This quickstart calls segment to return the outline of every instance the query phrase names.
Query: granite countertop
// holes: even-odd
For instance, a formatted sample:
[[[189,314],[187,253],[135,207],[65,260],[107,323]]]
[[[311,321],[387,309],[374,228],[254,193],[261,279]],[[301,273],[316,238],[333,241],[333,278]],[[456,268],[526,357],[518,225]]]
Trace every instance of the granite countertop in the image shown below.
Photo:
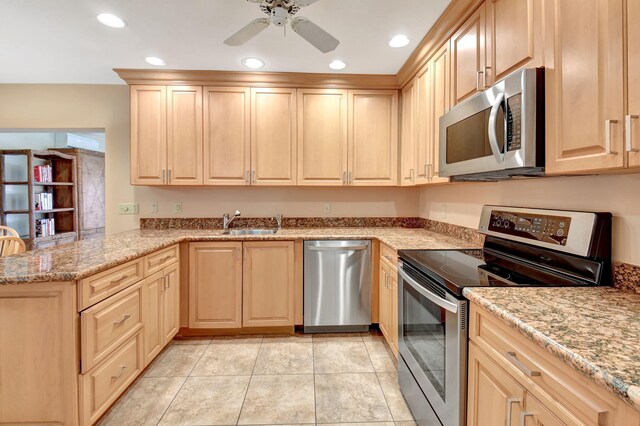
[[[85,240],[60,246],[27,252],[23,254],[0,259],[0,284],[14,284],[56,281],[67,281],[79,279],[183,241],[223,241],[227,240],[242,241],[271,240],[344,239],[377,239],[394,249],[436,249],[479,248],[478,244],[462,240],[454,237],[417,228],[363,228],[317,228],[283,229],[272,235],[235,236],[223,235],[221,229],[203,230],[134,230],[89,240]]]
[[[640,294],[625,292],[610,287],[572,288],[494,288],[464,288],[465,297],[507,322],[512,327],[548,351],[598,384],[610,390],[640,410]]]

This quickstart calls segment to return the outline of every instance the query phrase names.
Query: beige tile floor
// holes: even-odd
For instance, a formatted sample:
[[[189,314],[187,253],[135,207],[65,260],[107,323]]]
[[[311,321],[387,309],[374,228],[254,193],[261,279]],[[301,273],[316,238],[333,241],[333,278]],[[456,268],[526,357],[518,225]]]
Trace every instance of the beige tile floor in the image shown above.
[[[153,425],[234,425],[337,424],[390,426],[397,425],[416,425],[399,389],[394,358],[382,337],[371,334],[350,334],[346,335],[313,335],[240,337],[174,341],[156,360],[101,421],[100,426]]]

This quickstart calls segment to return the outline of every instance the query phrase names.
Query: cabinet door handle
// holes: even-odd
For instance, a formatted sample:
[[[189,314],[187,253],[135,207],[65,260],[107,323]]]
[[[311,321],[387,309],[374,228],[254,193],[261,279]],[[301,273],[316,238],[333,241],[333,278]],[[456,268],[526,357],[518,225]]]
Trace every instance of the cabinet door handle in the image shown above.
[[[632,120],[636,120],[640,118],[640,115],[627,115],[625,118],[625,129],[626,151],[629,152],[640,152],[640,148],[634,147],[633,143],[632,126]]]
[[[484,87],[487,87],[487,76],[490,70],[491,70],[491,66],[485,66],[483,76],[483,83]]]
[[[125,314],[122,319],[113,323],[114,326],[118,326],[122,325],[125,321],[129,319],[132,316],[129,314]]]
[[[348,183],[347,180],[347,172],[345,171],[343,171],[342,176],[342,180],[343,184],[347,184]]]
[[[414,171],[414,169],[410,169],[410,173],[409,177],[412,182],[415,182]]]
[[[251,176],[251,182],[254,183],[256,182],[255,175],[256,174],[254,169],[253,171],[252,169]]]
[[[509,361],[524,374],[530,377],[541,376],[541,371],[532,370],[523,364],[517,357],[515,352],[509,351],[506,354]]]
[[[506,422],[506,426],[511,426],[512,412],[512,408],[514,403],[516,403],[520,404],[520,399],[518,398],[510,398],[508,399],[507,400],[507,411]]]
[[[127,365],[122,365],[120,369],[120,370],[119,374],[115,375],[112,375],[111,378],[113,380],[115,380],[121,377],[126,369],[127,367]]]
[[[170,287],[170,279],[168,275],[166,275],[164,276],[165,282],[164,287],[165,289],[169,289]]]
[[[520,424],[521,426],[525,426],[526,418],[527,417],[533,417],[534,415],[534,413],[528,412],[522,412],[520,418]]]
[[[606,120],[605,123],[605,146],[606,154],[612,154],[617,156],[618,152],[612,150],[611,132],[612,124],[614,124],[618,123],[618,120]]]
[[[165,169],[162,169],[162,184],[165,184]]]
[[[249,170],[246,170],[245,173],[245,183],[249,184],[250,182],[249,178],[250,174]]]
[[[481,86],[480,81],[480,77],[485,75],[483,70],[479,70],[478,72],[477,70],[477,91],[481,91],[484,87],[484,85]]]
[[[168,179],[167,180],[169,185],[171,182],[171,170],[170,168],[167,172]]]

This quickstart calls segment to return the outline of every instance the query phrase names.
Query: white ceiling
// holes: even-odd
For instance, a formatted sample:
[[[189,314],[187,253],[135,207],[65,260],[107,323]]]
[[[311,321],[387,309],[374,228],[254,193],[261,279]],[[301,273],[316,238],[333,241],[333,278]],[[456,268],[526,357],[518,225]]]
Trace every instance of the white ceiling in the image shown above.
[[[272,26],[242,47],[228,47],[221,42],[250,21],[264,16],[257,5],[244,0],[0,0],[0,83],[84,83],[117,84],[122,82],[111,69],[116,68],[155,68],[144,61],[146,56],[158,56],[165,60],[167,69],[230,70],[247,70],[239,63],[244,57],[255,56],[267,62],[264,71],[333,72],[327,65],[334,59],[341,59],[349,65],[340,73],[395,74],[451,0],[322,0],[301,10],[297,15],[306,17],[322,27],[342,42],[334,52],[324,55],[288,28],[285,38],[282,29]],[[105,27],[95,19],[96,14],[104,12],[116,14],[127,21],[128,26],[121,30]],[[392,50],[387,42],[396,33],[406,33],[411,40],[410,46]]]

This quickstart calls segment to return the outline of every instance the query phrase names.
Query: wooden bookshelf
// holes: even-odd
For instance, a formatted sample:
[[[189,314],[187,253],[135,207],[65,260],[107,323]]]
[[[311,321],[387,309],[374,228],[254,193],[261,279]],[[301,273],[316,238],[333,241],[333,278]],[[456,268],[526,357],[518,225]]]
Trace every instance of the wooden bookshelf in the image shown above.
[[[53,150],[0,150],[0,223],[17,229],[29,249],[49,247],[78,240],[77,176],[76,176],[76,157]],[[55,218],[55,235],[36,236],[36,221],[45,218]],[[35,210],[35,202],[38,193],[53,193],[53,208],[45,210]],[[52,182],[37,182],[34,177],[34,166],[50,164]]]

